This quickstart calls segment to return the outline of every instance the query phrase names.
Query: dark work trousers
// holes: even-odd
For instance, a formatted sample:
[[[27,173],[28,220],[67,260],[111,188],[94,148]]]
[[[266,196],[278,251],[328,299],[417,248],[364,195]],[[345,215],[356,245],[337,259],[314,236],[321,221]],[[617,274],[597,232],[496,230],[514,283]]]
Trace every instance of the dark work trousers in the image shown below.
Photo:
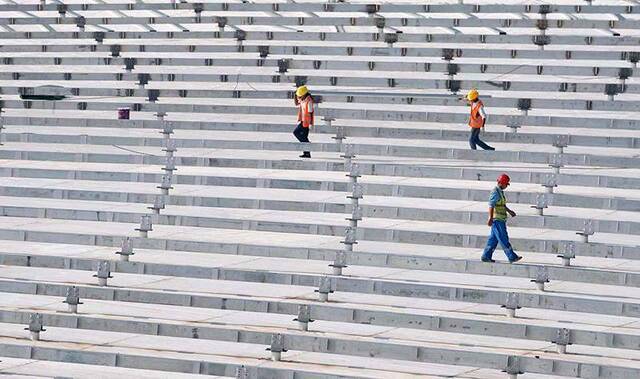
[[[488,145],[484,142],[479,137],[481,129],[479,128],[471,128],[471,131],[469,139],[469,144],[471,148],[471,149],[476,150],[476,145],[480,147],[485,150],[495,150],[494,148]]]
[[[308,138],[309,132],[309,128],[307,128],[303,127],[302,123],[298,123],[297,127],[295,128],[293,132],[294,136],[298,139],[299,142],[310,142]],[[302,154],[310,156],[310,152],[305,150]]]

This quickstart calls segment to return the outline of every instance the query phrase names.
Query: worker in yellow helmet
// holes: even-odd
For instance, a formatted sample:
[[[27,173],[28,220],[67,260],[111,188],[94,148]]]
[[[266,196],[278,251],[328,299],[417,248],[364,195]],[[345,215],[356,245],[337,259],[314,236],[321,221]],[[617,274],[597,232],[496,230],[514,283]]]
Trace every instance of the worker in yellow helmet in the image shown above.
[[[301,142],[310,142],[308,138],[309,133],[309,129],[314,123],[314,101],[307,87],[303,85],[297,88],[294,97],[294,102],[298,109],[297,120],[297,126],[292,134]],[[302,158],[310,158],[311,156],[310,151],[304,151],[302,155],[299,156]]]
[[[483,103],[479,98],[479,94],[476,88],[472,88],[466,96],[467,103],[470,105],[470,112],[469,125],[471,129],[469,144],[472,150],[476,150],[476,145],[485,150],[494,150],[496,149],[488,145],[480,139],[480,132],[485,126],[487,116],[484,107]]]

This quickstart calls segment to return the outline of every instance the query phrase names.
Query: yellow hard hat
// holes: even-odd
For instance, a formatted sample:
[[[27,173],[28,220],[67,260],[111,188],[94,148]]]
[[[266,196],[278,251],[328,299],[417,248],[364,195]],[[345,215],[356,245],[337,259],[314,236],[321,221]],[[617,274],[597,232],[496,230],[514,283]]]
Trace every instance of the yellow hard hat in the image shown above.
[[[307,87],[303,85],[303,86],[298,87],[296,91],[296,96],[301,97],[305,95],[309,92]]]
[[[466,96],[469,101],[473,101],[477,99],[479,95],[477,89],[473,88],[468,92],[467,96]]]

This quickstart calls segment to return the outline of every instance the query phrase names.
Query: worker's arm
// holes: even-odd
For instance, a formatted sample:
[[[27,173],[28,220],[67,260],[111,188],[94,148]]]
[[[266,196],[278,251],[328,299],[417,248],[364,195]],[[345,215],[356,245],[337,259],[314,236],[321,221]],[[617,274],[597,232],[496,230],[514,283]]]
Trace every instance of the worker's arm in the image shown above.
[[[482,119],[483,121],[482,128],[484,131],[485,123],[486,125],[487,116],[485,111],[484,106],[481,106],[478,113],[479,113],[479,115]]]
[[[314,102],[312,101],[308,101],[307,104],[307,110],[309,114],[310,112],[312,123],[311,121],[310,127],[315,126],[313,125],[314,117]]]
[[[489,207],[488,213],[488,217],[487,224],[488,226],[492,226],[494,218],[494,207]]]
[[[516,212],[515,212],[509,208],[505,206],[505,207],[507,211],[511,217],[515,217],[516,216]]]
[[[478,112],[480,116],[483,120],[486,120],[487,116],[485,111],[484,106],[481,106]]]

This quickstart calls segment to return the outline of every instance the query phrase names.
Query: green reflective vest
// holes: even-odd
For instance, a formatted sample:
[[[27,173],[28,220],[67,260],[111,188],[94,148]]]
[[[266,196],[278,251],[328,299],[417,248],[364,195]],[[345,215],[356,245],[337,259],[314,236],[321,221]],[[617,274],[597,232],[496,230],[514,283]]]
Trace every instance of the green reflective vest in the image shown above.
[[[495,220],[506,221],[507,219],[507,214],[506,203],[507,201],[503,191],[497,187],[496,186],[496,191],[497,191],[499,195],[499,199],[496,204],[494,208],[494,218]]]

